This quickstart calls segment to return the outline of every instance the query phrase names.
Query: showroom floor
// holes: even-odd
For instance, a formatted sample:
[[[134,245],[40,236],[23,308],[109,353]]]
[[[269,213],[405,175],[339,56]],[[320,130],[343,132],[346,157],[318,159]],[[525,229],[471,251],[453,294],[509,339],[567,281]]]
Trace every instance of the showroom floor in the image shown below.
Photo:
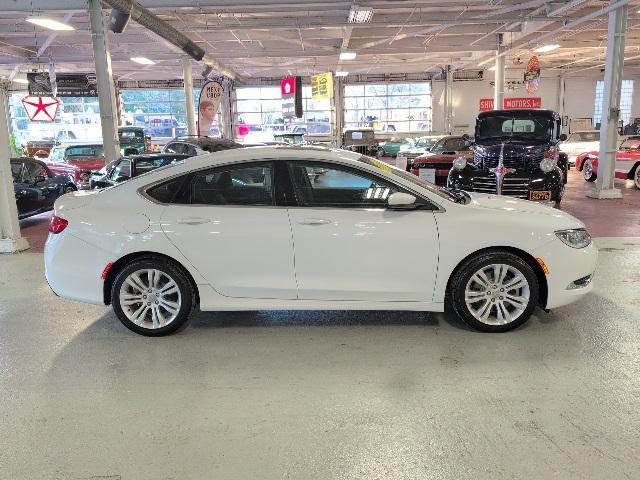
[[[601,248],[595,291],[584,302],[547,313],[539,311],[525,327],[504,335],[488,335],[469,331],[448,314],[315,312],[198,313],[187,330],[168,338],[148,339],[125,330],[108,308],[84,305],[55,298],[43,279],[41,254],[48,214],[20,222],[33,248],[29,253],[0,257],[0,332],[0,478],[76,479],[335,478],[436,478],[440,479],[517,478],[640,478],[637,433],[640,429],[640,335],[637,326],[640,321],[640,237],[639,215],[640,191],[625,188],[625,202],[597,202],[583,197],[588,185],[573,171],[564,208],[584,219],[595,236],[620,237],[597,240]]]

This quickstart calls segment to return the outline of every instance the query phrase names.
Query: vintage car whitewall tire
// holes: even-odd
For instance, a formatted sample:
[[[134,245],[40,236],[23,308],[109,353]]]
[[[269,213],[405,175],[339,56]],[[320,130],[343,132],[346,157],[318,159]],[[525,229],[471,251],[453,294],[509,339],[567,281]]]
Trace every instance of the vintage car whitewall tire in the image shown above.
[[[634,183],[636,188],[640,189],[640,165],[637,165],[634,174]]]
[[[162,336],[175,332],[187,323],[194,303],[194,294],[192,285],[180,267],[167,259],[150,257],[136,260],[127,265],[118,273],[112,286],[111,296],[113,309],[119,319],[126,327],[135,332],[147,336]]]
[[[584,179],[588,182],[594,182],[596,179],[597,175],[593,168],[592,160],[588,159],[583,163],[582,170]]]
[[[518,327],[527,321],[538,302],[539,288],[537,276],[529,264],[518,256],[506,251],[491,251],[467,260],[456,272],[450,282],[449,298],[451,305],[458,316],[471,327],[484,332],[505,332]]]

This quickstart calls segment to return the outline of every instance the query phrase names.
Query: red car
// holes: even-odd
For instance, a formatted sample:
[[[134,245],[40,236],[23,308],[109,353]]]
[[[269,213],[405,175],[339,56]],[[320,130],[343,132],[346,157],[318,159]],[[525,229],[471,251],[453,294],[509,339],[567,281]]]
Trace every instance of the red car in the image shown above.
[[[616,153],[615,170],[615,177],[624,180],[630,179],[634,181],[636,188],[640,189],[640,138],[633,137],[626,140],[622,143]],[[594,151],[584,153],[578,156],[576,160],[576,166],[577,170],[582,172],[584,179],[589,182],[595,181],[597,177],[598,161],[599,152]]]
[[[65,163],[52,161],[47,159],[42,160],[46,165],[50,171],[56,175],[61,175],[65,174],[71,177],[77,185],[81,180],[81,176],[82,170],[79,168],[73,165]]]
[[[105,166],[106,160],[104,153],[104,147],[100,144],[68,144],[66,145],[58,145],[53,148],[49,157],[47,165],[53,170],[50,164],[57,163],[61,163],[73,169],[74,168],[79,171],[73,170],[78,188],[82,189],[90,188],[91,170],[99,170]]]
[[[466,136],[447,136],[440,139],[424,154],[410,161],[409,169],[412,173],[440,186],[446,186],[448,175],[456,158],[463,157],[472,162],[473,154],[471,147],[471,139]]]

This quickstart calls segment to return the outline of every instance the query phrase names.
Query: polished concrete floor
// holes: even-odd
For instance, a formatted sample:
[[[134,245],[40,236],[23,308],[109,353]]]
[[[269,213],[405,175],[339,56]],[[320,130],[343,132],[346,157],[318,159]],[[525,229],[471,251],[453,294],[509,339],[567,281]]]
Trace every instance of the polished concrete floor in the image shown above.
[[[31,253],[0,257],[0,479],[22,480],[271,479],[639,479],[640,469],[640,245],[629,239],[615,239],[603,243],[594,293],[579,303],[547,314],[539,310],[525,327],[507,334],[482,334],[467,330],[448,315],[368,312],[277,312],[197,314],[190,326],[175,336],[157,339],[143,338],[125,329],[108,308],[82,305],[54,297],[42,277],[42,255]]]

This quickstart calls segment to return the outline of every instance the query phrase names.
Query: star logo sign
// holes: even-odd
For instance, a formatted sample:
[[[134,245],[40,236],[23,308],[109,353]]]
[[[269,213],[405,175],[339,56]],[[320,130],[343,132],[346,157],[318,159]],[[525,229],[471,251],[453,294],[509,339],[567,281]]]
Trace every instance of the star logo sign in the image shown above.
[[[51,97],[35,97],[27,96],[21,100],[30,120],[33,121],[54,121],[55,119],[60,102],[58,99]]]

